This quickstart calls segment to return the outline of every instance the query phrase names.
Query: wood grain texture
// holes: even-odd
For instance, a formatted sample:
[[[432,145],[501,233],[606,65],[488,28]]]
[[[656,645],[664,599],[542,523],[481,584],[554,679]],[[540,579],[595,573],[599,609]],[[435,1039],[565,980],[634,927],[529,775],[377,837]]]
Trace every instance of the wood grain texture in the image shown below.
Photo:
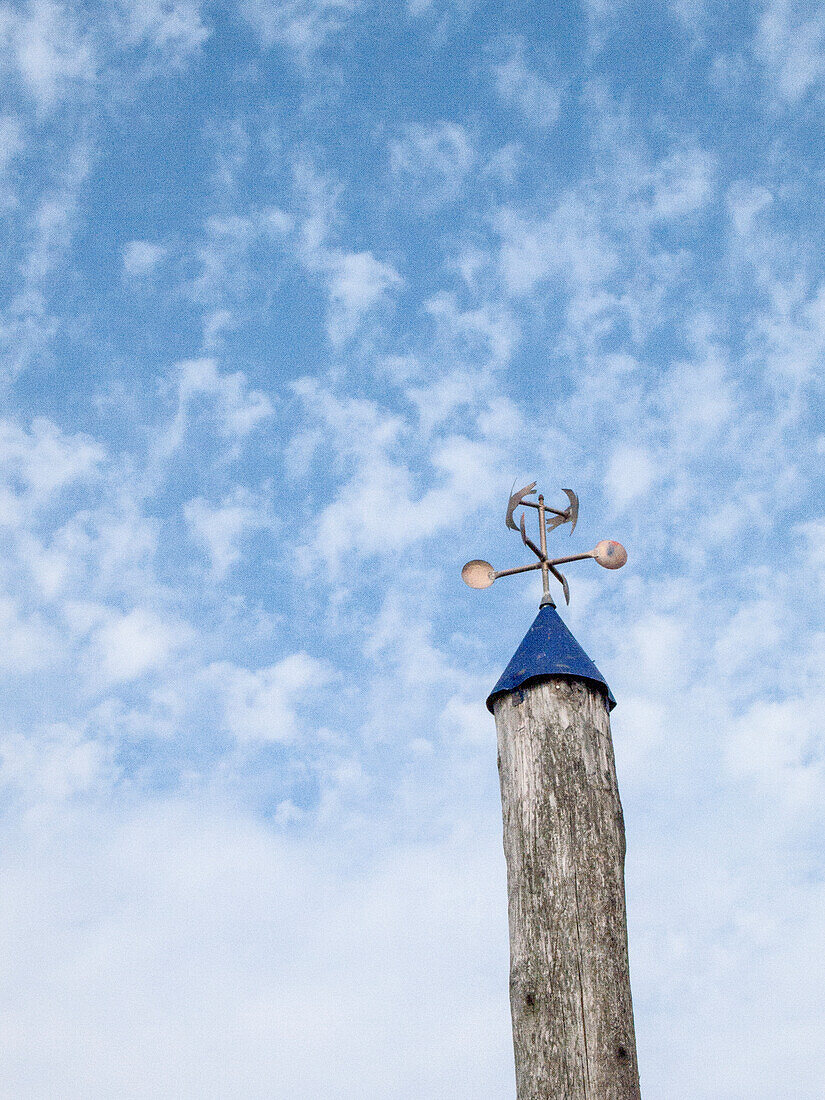
[[[582,681],[542,681],[497,699],[495,706],[507,871],[511,956],[510,990],[518,1100],[639,1100],[640,1092],[628,962],[624,877],[625,837],[605,695]]]

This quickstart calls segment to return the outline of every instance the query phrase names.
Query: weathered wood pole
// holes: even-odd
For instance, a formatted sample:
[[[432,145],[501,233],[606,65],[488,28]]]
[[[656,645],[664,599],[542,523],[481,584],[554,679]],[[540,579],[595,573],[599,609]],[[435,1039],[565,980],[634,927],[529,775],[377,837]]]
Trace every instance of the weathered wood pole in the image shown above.
[[[608,714],[614,701],[606,683],[545,596],[540,613],[487,702],[496,722],[507,876],[511,959],[510,993],[518,1100],[640,1100],[640,1091],[629,973],[624,880],[625,836]]]

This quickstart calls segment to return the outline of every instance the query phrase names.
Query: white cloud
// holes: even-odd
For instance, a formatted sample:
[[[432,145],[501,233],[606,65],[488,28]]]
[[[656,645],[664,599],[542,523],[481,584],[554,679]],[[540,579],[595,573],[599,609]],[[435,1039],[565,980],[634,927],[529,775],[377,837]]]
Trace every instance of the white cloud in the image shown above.
[[[652,456],[646,448],[632,445],[621,445],[615,449],[611,456],[605,475],[605,488],[612,505],[618,511],[622,511],[648,494],[657,476]]]
[[[784,632],[781,627],[780,617],[774,604],[766,600],[759,600],[741,604],[727,623],[714,643],[714,656],[727,677],[747,670],[752,681],[752,674],[749,670],[767,660],[779,647]]]
[[[12,476],[24,490],[27,501],[36,506],[42,506],[63,489],[74,482],[95,476],[104,458],[104,450],[96,441],[83,434],[67,435],[45,417],[34,418],[29,431],[7,420],[0,422],[0,468],[6,477]]]
[[[668,0],[668,7],[673,15],[687,31],[697,38],[705,23],[708,12],[707,0]]]
[[[298,259],[308,270],[321,276],[328,295],[327,333],[333,344],[341,344],[353,337],[368,315],[378,306],[389,299],[391,291],[403,285],[403,279],[391,264],[380,260],[369,250],[352,251],[335,245],[331,239],[337,216],[336,195],[328,180],[320,176],[307,161],[299,161],[294,168],[296,182],[304,208],[303,216],[298,221],[297,239],[293,243]]]
[[[78,794],[92,790],[98,786],[103,775],[112,771],[110,746],[85,737],[82,732],[67,724],[55,724],[28,736],[15,733],[0,738],[0,786],[16,793],[24,802],[38,806],[58,804]]]
[[[618,726],[614,733],[623,784],[629,784],[631,789],[651,778],[651,761],[656,759],[659,752],[665,749],[668,734],[669,702],[667,698],[656,698],[647,693],[647,685],[640,677],[637,683],[643,686],[639,695],[624,694],[621,699],[621,709],[618,715]]]
[[[675,151],[657,165],[652,175],[652,215],[657,218],[666,219],[688,215],[703,209],[708,203],[713,193],[714,161],[706,152],[696,149]]]
[[[94,678],[99,674],[108,682],[122,682],[134,680],[165,665],[175,651],[184,645],[190,637],[190,631],[181,623],[161,616],[151,610],[138,607],[124,614],[106,612],[106,620],[94,633],[88,658],[90,675]]]
[[[7,373],[14,377],[48,347],[58,327],[57,319],[49,311],[48,304],[51,280],[62,273],[61,268],[72,243],[78,217],[79,196],[91,168],[89,152],[85,143],[81,141],[65,153],[56,172],[56,180],[44,189],[33,208],[28,211],[28,238],[21,267],[22,278],[15,282],[16,292],[4,317],[0,313],[0,348],[6,345]]]
[[[711,339],[701,337],[696,340],[696,355],[687,361],[675,363],[661,380],[656,406],[665,423],[668,436],[666,452],[655,456],[659,475],[663,476],[675,466],[692,461],[714,449],[718,454],[724,444],[725,432],[730,432],[740,413],[737,393],[731,382],[731,370],[724,357],[724,350]]]
[[[155,802],[133,812],[66,813],[57,828],[22,826],[7,836],[0,859],[8,898],[27,898],[25,905],[7,903],[0,910],[0,934],[15,950],[4,953],[0,1005],[6,1025],[4,1079],[11,1096],[47,1096],[58,1081],[61,1100],[164,1095],[173,1081],[176,1100],[304,1096],[353,1100],[374,1097],[414,1100],[447,1094],[457,1099],[505,1097],[514,1089],[506,983],[507,949],[503,865],[495,829],[482,827],[417,845],[408,844],[380,860],[359,852],[355,870],[345,841],[332,837],[320,847],[287,840],[254,819],[203,805]]]
[[[330,677],[330,671],[324,663],[303,652],[292,654],[273,665],[253,671],[225,663],[214,663],[207,671],[207,677],[218,689],[224,701],[224,725],[228,732],[241,743],[258,742],[292,742],[301,732],[299,712],[303,700],[317,693]]]
[[[0,115],[0,210],[14,206],[17,200],[16,190],[11,177],[11,169],[15,159],[24,147],[22,126],[19,120],[11,115]]]
[[[656,611],[640,614],[634,623],[627,639],[622,641],[625,659],[632,662],[637,682],[645,685],[645,691],[648,698],[672,698],[674,692],[683,688],[692,672],[686,625],[683,617],[675,614],[666,614]]]
[[[207,347],[226,329],[237,328],[248,306],[249,294],[255,283],[255,269],[252,259],[253,249],[274,244],[280,246],[294,228],[294,219],[280,208],[270,206],[254,207],[243,206],[243,212],[232,212],[238,204],[238,180],[242,178],[248,152],[249,138],[243,125],[238,123],[219,133],[220,142],[215,175],[217,185],[227,205],[227,211],[205,218],[203,239],[197,249],[197,258],[200,269],[191,286],[191,293],[196,302],[204,307],[204,341]]]
[[[504,441],[514,431],[512,416],[501,416],[501,409],[483,405],[475,416],[482,429],[478,438],[459,433],[443,435],[427,443],[428,488],[420,488],[421,477],[414,477],[412,458],[405,446],[415,436],[407,422],[387,414],[373,402],[342,400],[307,380],[295,386],[311,419],[319,422],[313,445],[323,449],[326,464],[339,463],[352,472],[320,516],[317,538],[304,549],[309,560],[324,560],[332,571],[339,568],[345,555],[353,553],[364,556],[390,555],[456,522],[455,500],[461,500],[466,511],[489,499]],[[426,401],[423,392],[412,399]]]
[[[421,431],[427,436],[437,427],[453,417],[460,410],[471,410],[478,399],[479,389],[484,383],[484,378],[480,373],[476,375],[463,371],[455,371],[441,378],[429,385],[421,386],[411,386],[406,392],[409,399],[416,407]]]
[[[150,275],[167,254],[164,246],[147,241],[135,240],[129,242],[124,246],[123,255],[123,265],[125,274],[132,277]]]
[[[177,408],[174,418],[166,430],[158,436],[155,446],[155,461],[164,461],[182,444],[191,421],[198,413],[199,398],[204,400],[212,415],[215,428],[220,435],[236,441],[245,437],[273,415],[273,407],[268,395],[261,390],[250,388],[244,372],[222,373],[213,357],[182,361],[174,366],[173,377],[177,392]]]
[[[210,32],[203,22],[201,0],[118,0],[126,40],[131,43],[146,42],[155,50],[163,54],[165,61],[180,65],[191,55],[198,51],[208,37]]]
[[[74,85],[93,82],[96,74],[96,64],[92,47],[87,37],[79,27],[75,16],[66,5],[52,0],[30,0],[16,10],[7,4],[0,7],[0,57],[5,57],[41,110],[48,111],[69,94]]]
[[[793,0],[768,0],[762,14],[754,45],[755,55],[766,66],[779,98],[787,104],[795,104],[820,83],[825,75],[825,17],[819,5]]]
[[[773,813],[784,815],[790,811],[792,821],[820,806],[825,792],[825,749],[821,729],[819,700],[792,697],[780,701],[760,700],[734,721],[727,742],[726,763],[735,777],[745,779],[755,784],[764,797],[770,799]]]
[[[478,700],[468,701],[457,694],[448,699],[441,716],[441,723],[446,737],[458,739],[460,743],[475,745],[485,749],[490,746],[492,730],[488,712],[484,703]]]
[[[516,142],[508,142],[493,153],[488,159],[485,166],[485,171],[491,178],[499,180],[504,184],[511,185],[515,182],[519,167],[524,159],[524,149],[522,145]]]
[[[214,505],[200,497],[187,502],[184,508],[184,514],[193,537],[205,548],[210,560],[212,578],[217,581],[222,579],[242,555],[241,544],[245,536],[256,529],[271,527],[273,520],[268,501],[262,496],[239,487],[232,495],[223,499],[220,504]]]
[[[248,254],[259,233],[259,226],[256,219],[250,216],[228,215],[220,217],[214,216],[207,219],[205,227],[205,240],[198,250],[198,258],[201,270],[193,285],[193,295],[196,301],[208,305],[225,300],[228,295],[241,296],[248,288],[249,275],[248,264]]]
[[[346,252],[331,248],[318,257],[328,275],[328,288],[331,306],[327,327],[328,334],[334,343],[342,343],[353,336],[365,315],[388,296],[392,289],[401,285],[403,281],[393,267],[376,259],[371,252]]]
[[[239,0],[239,10],[260,37],[265,46],[270,47],[277,44],[286,47],[301,65],[308,65],[313,56],[343,25],[356,7],[356,0]]]
[[[205,349],[212,349],[219,343],[224,333],[237,328],[237,321],[232,312],[227,309],[218,308],[205,313],[203,328],[203,341]]]
[[[417,200],[426,206],[452,201],[458,197],[463,183],[475,162],[475,150],[465,128],[455,123],[442,121],[428,126],[417,124],[407,126],[404,136],[390,144],[390,166],[393,173],[400,177],[406,190],[412,190]]]
[[[34,245],[28,255],[24,268],[24,277],[29,288],[42,288],[46,278],[53,270],[69,245],[71,238],[72,220],[76,210],[76,199],[71,189],[68,188],[44,199],[39,205],[34,220]]]
[[[102,501],[97,497],[73,515],[42,544],[32,535],[22,543],[21,554],[43,598],[51,600],[82,592],[86,599],[93,590],[108,598],[138,593],[144,597],[157,586],[152,566],[158,542],[160,525],[157,518],[144,515],[138,501],[131,499],[128,491],[118,487],[116,475],[97,487],[105,493]]]
[[[627,0],[584,0],[583,5],[588,17],[590,49],[595,52],[603,49],[611,32],[621,28],[637,14],[637,9]],[[658,0],[656,7],[666,10],[683,31],[687,32],[693,44],[704,43],[704,32],[707,21],[708,7],[707,0]]]
[[[424,303],[425,310],[437,321],[441,336],[447,337],[452,347],[457,349],[461,358],[474,362],[479,358],[499,367],[509,361],[519,336],[519,326],[511,311],[499,304],[484,304],[475,309],[461,310],[454,295],[446,292],[441,292]]]
[[[825,353],[825,281],[807,294],[798,282],[789,286],[776,282],[773,287],[771,308],[753,322],[755,335],[765,341],[762,348],[768,369],[780,378],[802,380],[813,377],[821,367]]]
[[[762,302],[754,305],[750,319],[749,349],[753,358],[775,383],[791,388],[815,377],[825,352],[825,280],[814,281],[808,275],[804,246],[798,235],[787,233],[783,220],[786,211],[774,195],[765,188],[739,180],[728,189],[727,202],[731,228],[728,243],[731,264],[738,273],[747,268]]]
[[[818,517],[797,525],[796,530],[804,539],[806,544],[805,548],[806,552],[805,558],[806,568],[812,576],[822,577],[825,585],[825,517]]]
[[[507,59],[494,67],[497,93],[503,101],[519,110],[529,124],[539,129],[550,129],[554,127],[560,115],[560,93],[551,82],[529,68],[525,59],[524,43],[519,40],[513,46]]]
[[[539,282],[552,277],[562,281],[583,297],[591,297],[596,289],[616,267],[618,260],[612,244],[603,231],[594,208],[573,193],[562,196],[548,217],[525,217],[510,209],[504,208],[497,217],[496,228],[501,238],[500,265],[505,285],[510,293],[517,295],[530,294]]]
[[[823,903],[821,882],[810,882],[810,872],[788,863],[785,852],[749,842],[747,826],[739,818],[727,834],[729,844],[713,843],[706,828],[725,827],[723,813],[702,829],[691,828],[690,811],[673,822],[671,839],[649,837],[648,868],[633,872],[628,893],[631,909],[631,958],[642,1078],[662,1083],[659,1092],[677,1100],[717,1100],[719,1096],[764,1100],[784,1095],[811,1098],[817,1096],[822,1011],[817,992],[822,983],[823,934],[816,916]],[[709,1021],[703,1046],[703,1073],[690,1070],[696,1048],[687,1035],[698,1020]],[[768,829],[774,825],[773,803],[761,802]],[[639,1005],[638,989],[650,989],[650,1011]],[[742,875],[741,849],[752,863],[749,874]],[[811,1043],[816,1055],[811,1061],[799,1055]],[[807,943],[805,952],[790,944]],[[736,814],[728,804],[724,814]]]
[[[42,619],[39,613],[23,613],[11,599],[0,597],[0,629],[4,640],[0,652],[0,670],[8,672],[26,674],[46,667],[56,659],[60,651],[56,634]]]
[[[436,33],[443,34],[450,23],[455,17],[464,18],[473,11],[476,0],[406,0],[406,8],[410,16],[414,18],[425,17],[434,17]]]
[[[730,187],[727,198],[727,204],[734,230],[739,237],[750,236],[754,227],[754,221],[761,212],[769,207],[773,200],[773,196],[765,187],[749,185],[745,182],[739,181]]]

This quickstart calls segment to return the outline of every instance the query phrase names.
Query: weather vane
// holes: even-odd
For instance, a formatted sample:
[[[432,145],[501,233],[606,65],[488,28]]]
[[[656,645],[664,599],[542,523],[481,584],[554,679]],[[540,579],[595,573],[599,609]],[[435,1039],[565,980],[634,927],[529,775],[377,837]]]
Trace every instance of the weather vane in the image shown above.
[[[535,570],[541,570],[543,587],[542,605],[556,606],[549,591],[549,574],[553,575],[562,585],[566,601],[569,605],[569,587],[566,579],[557,567],[562,564],[591,558],[607,569],[619,569],[627,560],[627,552],[621,544],[612,540],[601,540],[592,551],[550,559],[547,553],[547,532],[569,522],[571,535],[576,526],[579,504],[577,494],[568,488],[563,490],[569,500],[568,508],[561,510],[546,506],[543,495],[539,494],[536,502],[526,499],[536,493],[536,481],[511,494],[506,513],[507,528],[520,532],[523,543],[540,559],[530,564],[497,571],[489,562],[477,559],[467,562],[462,569],[462,578],[469,587],[476,589],[488,588],[497,578]],[[526,532],[525,511],[521,513],[518,526],[513,516],[519,507],[536,509],[539,515],[539,547],[530,539]]]

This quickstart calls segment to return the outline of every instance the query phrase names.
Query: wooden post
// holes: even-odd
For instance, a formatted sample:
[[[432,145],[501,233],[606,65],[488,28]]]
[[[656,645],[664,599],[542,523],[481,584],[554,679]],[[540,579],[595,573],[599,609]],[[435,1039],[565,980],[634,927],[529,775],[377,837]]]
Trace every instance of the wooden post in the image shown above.
[[[569,586],[558,565],[590,558],[608,570],[622,568],[628,557],[623,545],[603,539],[589,552],[548,558],[546,532],[568,522],[574,530],[578,517],[578,497],[572,489],[563,489],[570,503],[563,511],[546,507],[543,494],[533,503],[536,481],[510,494],[505,523],[539,559],[530,565],[500,570],[478,558],[465,563],[461,577],[470,588],[486,589],[501,577],[541,568],[543,593],[539,613],[486,702],[496,721],[508,887],[511,959],[510,990],[518,1100],[641,1100],[629,975],[624,879],[625,836],[608,714],[615,701],[602,675],[558,616],[549,588],[549,574],[559,581],[569,603]],[[538,510],[539,546],[527,534],[525,517],[528,509]]]
[[[551,651],[558,638],[572,653],[577,644],[553,611],[545,607],[507,670],[532,674],[520,686],[497,689],[487,702],[496,719],[508,890],[511,958],[510,991],[518,1100],[640,1100],[640,1091],[629,974],[624,882],[625,835],[609,723],[607,686],[581,649],[577,651],[596,677],[552,676],[557,657]],[[522,652],[539,627],[552,635],[538,655]]]

